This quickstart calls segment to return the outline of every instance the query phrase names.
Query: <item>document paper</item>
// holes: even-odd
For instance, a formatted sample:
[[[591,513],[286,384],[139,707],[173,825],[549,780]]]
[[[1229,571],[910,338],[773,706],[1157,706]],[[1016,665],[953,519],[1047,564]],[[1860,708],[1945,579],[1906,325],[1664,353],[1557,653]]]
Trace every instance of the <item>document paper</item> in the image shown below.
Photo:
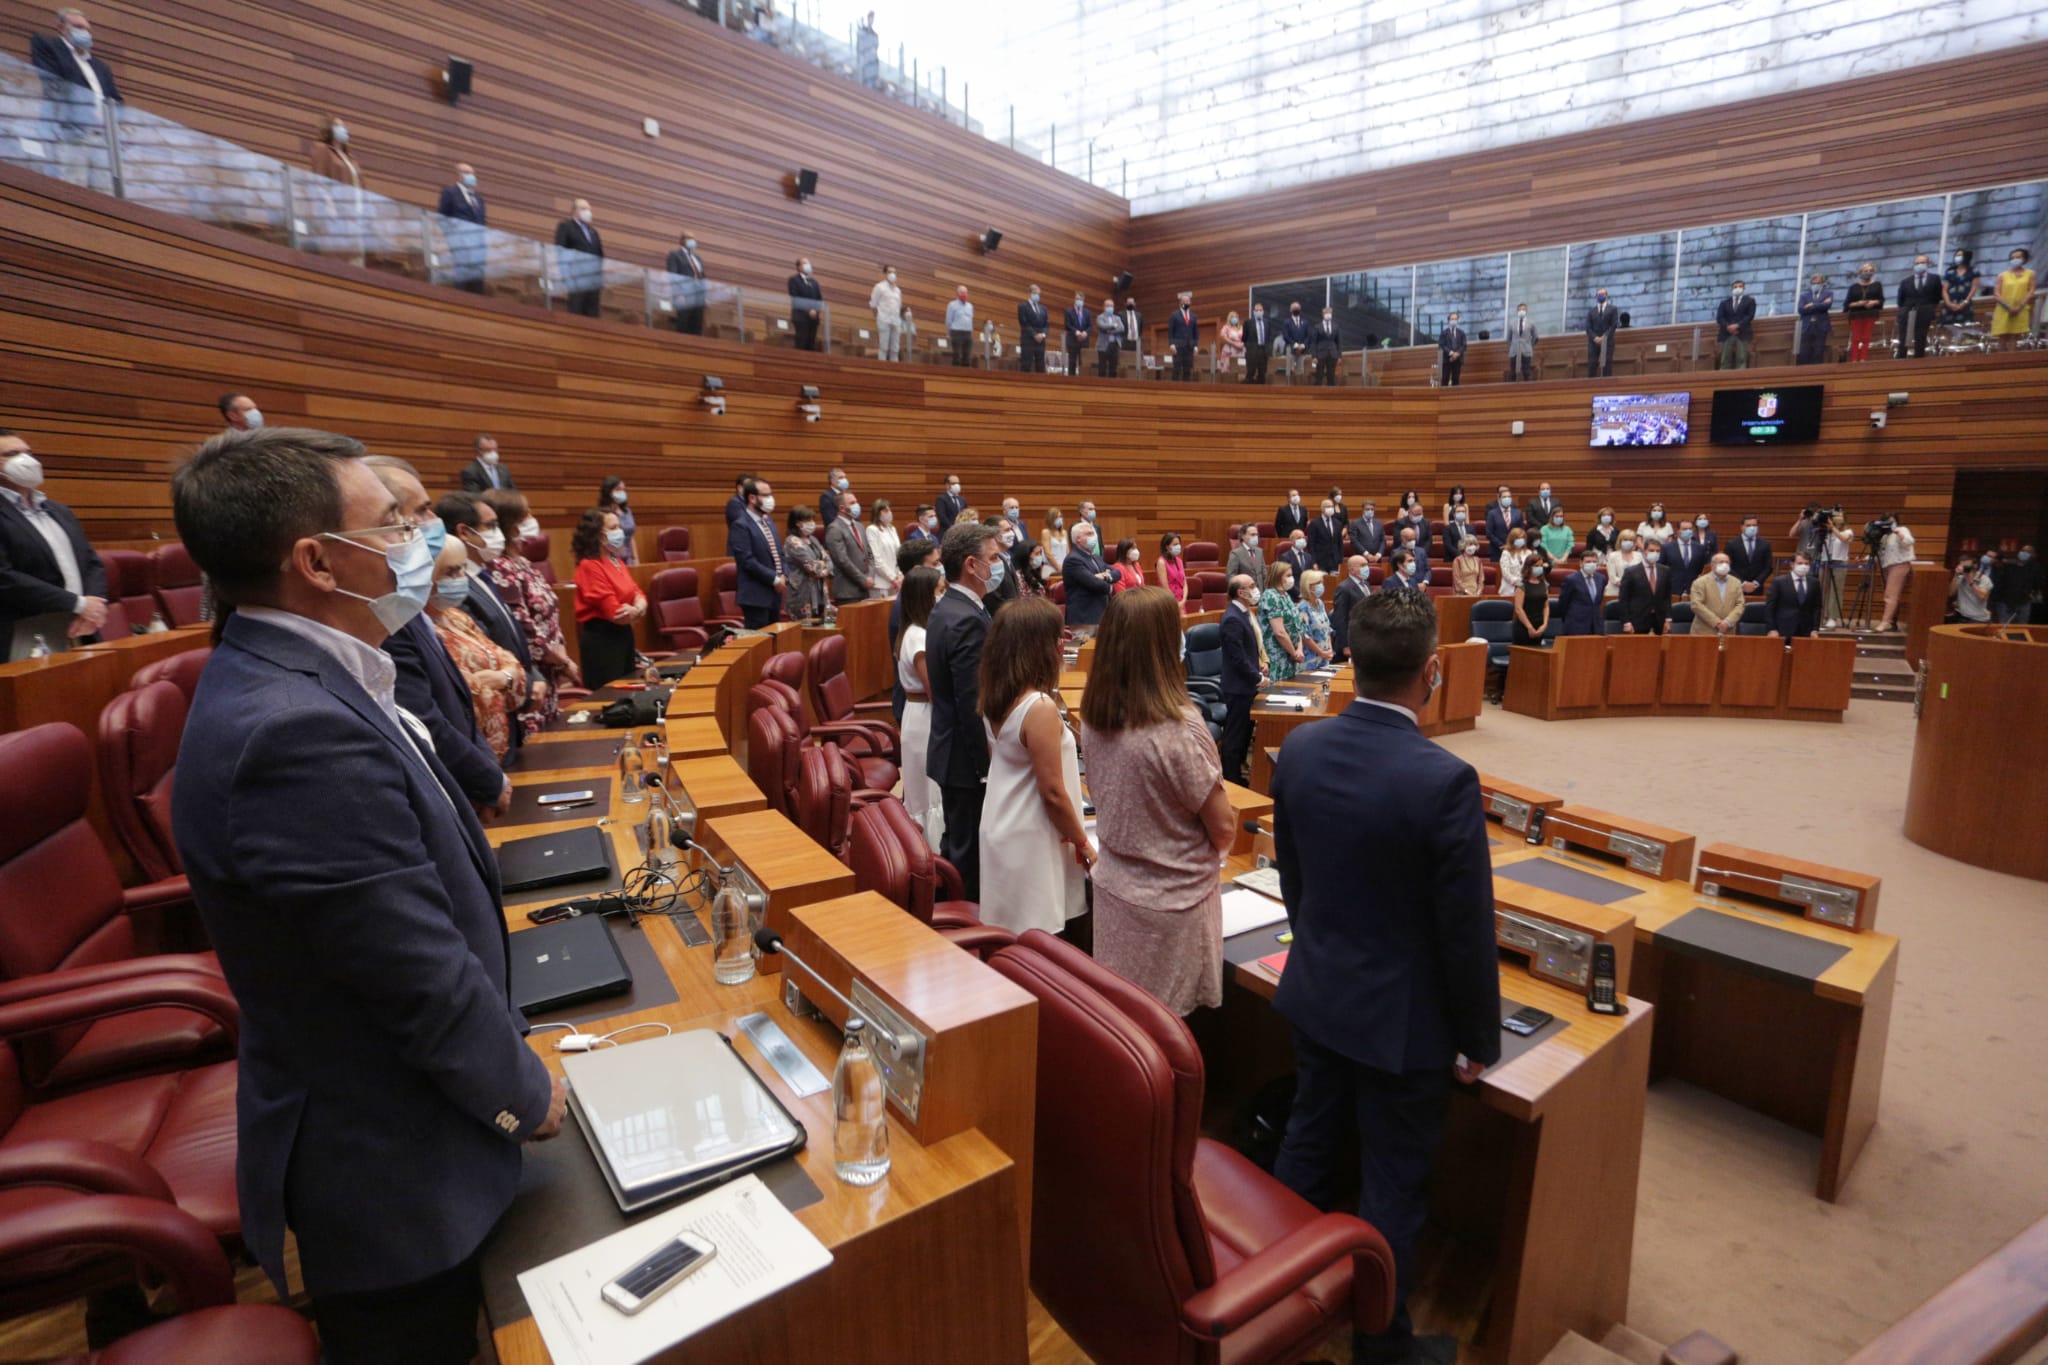
[[[1280,922],[1287,918],[1286,906],[1280,901],[1241,887],[1235,887],[1222,894],[1222,937],[1228,939],[1237,935]]]
[[[739,1310],[828,1266],[832,1255],[754,1175],[747,1175],[664,1213],[520,1274],[517,1278],[555,1365],[630,1365],[648,1358]],[[717,1249],[713,1259],[631,1317],[603,1300],[603,1286],[684,1230],[710,1242]]]

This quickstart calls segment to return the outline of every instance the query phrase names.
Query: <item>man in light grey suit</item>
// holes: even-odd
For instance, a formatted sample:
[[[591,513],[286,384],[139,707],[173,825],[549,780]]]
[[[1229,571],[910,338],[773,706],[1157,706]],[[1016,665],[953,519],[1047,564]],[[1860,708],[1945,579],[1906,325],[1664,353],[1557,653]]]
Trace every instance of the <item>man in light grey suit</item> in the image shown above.
[[[1516,315],[1507,326],[1509,380],[1514,383],[1533,380],[1533,357],[1535,345],[1539,338],[1535,322],[1529,317],[1526,303],[1518,303]]]
[[[852,491],[841,491],[837,499],[837,514],[828,525],[825,535],[825,546],[831,562],[831,589],[833,602],[841,605],[867,599],[874,585],[872,563],[859,517],[862,508]]]

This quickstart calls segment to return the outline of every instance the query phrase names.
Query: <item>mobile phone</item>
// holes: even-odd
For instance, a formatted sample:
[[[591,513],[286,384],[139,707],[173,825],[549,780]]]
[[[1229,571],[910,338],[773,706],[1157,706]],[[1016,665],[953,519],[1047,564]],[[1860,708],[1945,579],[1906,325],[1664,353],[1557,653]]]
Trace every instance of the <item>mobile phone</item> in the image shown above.
[[[1554,1015],[1530,1005],[1520,1009],[1503,1021],[1502,1026],[1509,1031],[1522,1036],[1530,1036],[1552,1021]]]
[[[552,806],[590,800],[594,799],[594,790],[586,789],[578,791],[549,793],[538,797],[536,804],[540,806]]]
[[[1593,951],[1593,958],[1588,981],[1587,1002],[1588,1008],[1596,1013],[1615,1015],[1625,1012],[1625,1005],[1618,996],[1616,978],[1616,954],[1612,943],[1595,943]]]
[[[602,1296],[611,1306],[628,1315],[634,1314],[715,1257],[716,1249],[712,1243],[684,1232],[664,1243],[651,1254],[626,1270],[604,1286]]]

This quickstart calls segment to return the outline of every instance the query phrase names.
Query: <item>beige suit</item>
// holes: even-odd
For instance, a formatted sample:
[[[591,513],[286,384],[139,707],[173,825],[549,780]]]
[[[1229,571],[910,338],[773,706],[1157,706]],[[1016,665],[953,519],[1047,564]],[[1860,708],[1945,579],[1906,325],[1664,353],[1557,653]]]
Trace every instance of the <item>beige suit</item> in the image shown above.
[[[1695,580],[1689,593],[1694,613],[1690,634],[1711,635],[1719,633],[1715,627],[1722,621],[1739,622],[1745,603],[1741,585],[1731,576],[1723,580],[1708,574]]]

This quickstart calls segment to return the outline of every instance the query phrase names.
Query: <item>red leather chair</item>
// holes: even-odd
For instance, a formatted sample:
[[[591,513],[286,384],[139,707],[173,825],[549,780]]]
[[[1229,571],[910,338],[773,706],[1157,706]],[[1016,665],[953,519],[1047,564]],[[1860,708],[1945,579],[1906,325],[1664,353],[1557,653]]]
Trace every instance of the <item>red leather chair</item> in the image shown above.
[[[110,549],[99,552],[108,578],[108,618],[100,633],[103,639],[117,639],[147,629],[159,609],[151,587],[152,578],[149,558],[142,552]]]
[[[1206,612],[1224,610],[1228,605],[1228,576],[1223,571],[1203,571],[1199,576],[1201,592],[1199,609]]]
[[[998,925],[976,924],[971,926],[940,930],[941,934],[951,942],[986,962],[996,953],[1016,943],[1016,935]]]
[[[773,810],[792,818],[798,758],[802,748],[801,736],[796,724],[780,704],[770,701],[756,704],[752,693],[758,689],[750,689],[748,725],[748,774]]]
[[[856,789],[892,790],[901,774],[898,765],[878,753],[879,743],[866,722],[812,724],[800,697],[787,685],[765,678],[748,691],[749,712],[761,705],[775,705],[783,709],[796,726],[800,744],[832,742],[839,747],[856,771]]]
[[[1223,562],[1216,541],[1198,541],[1187,545],[1184,552],[1184,568],[1191,573],[1206,570],[1220,570]]]
[[[201,646],[151,663],[136,671],[129,684],[130,690],[139,690],[159,681],[167,681],[176,685],[183,695],[188,708],[196,692],[196,687],[211,652],[211,647]]]
[[[1046,586],[1046,597],[1056,605],[1064,608],[1066,601],[1066,591],[1064,581],[1054,581]]]
[[[900,734],[891,719],[890,701],[886,697],[867,703],[857,702],[845,671],[846,641],[843,635],[834,634],[818,641],[808,652],[808,696],[819,724],[862,724],[872,733],[878,752],[892,761],[900,761]]]
[[[551,550],[551,540],[548,532],[542,531],[530,536],[519,538],[519,552],[531,562],[546,582],[554,585],[558,579],[550,558]]]
[[[698,590],[698,571],[694,567],[661,570],[651,578],[649,596],[655,617],[654,628],[676,650],[700,650],[708,643],[709,635]]]
[[[728,562],[716,566],[713,571],[713,586],[717,601],[717,615],[710,619],[710,625],[726,625],[736,629],[743,627],[743,617],[737,599],[737,571],[734,565]]]
[[[160,546],[150,554],[152,590],[169,626],[182,627],[200,624],[203,593],[201,572],[183,545],[175,542]]]
[[[1030,1286],[1061,1327],[1092,1357],[1133,1365],[1206,1365],[1296,1361],[1345,1323],[1366,1334],[1383,1330],[1392,1313],[1394,1258],[1379,1231],[1349,1214],[1322,1214],[1228,1146],[1199,1137],[1204,1081],[1203,1060],[1184,1022],[1143,989],[1111,973],[1070,945],[1036,929],[990,959],[993,968],[1033,994],[1040,1003]]]
[[[106,1283],[135,1283],[140,1270],[150,1284],[166,1286],[180,1309],[178,1316],[146,1327],[100,1350],[62,1358],[52,1365],[317,1365],[320,1346],[309,1322],[291,1309],[275,1304],[236,1304],[232,1267],[211,1232],[165,1197],[123,1193],[63,1193],[41,1205],[0,1216],[0,1258],[12,1282],[16,1266],[85,1261],[102,1271]],[[73,1173],[53,1164],[44,1170],[22,1169],[25,1178],[46,1175],[66,1184]],[[40,1302],[53,1303],[72,1296],[50,1292]],[[26,1299],[10,1292],[8,1300]]]
[[[798,755],[798,770],[792,817],[804,834],[842,861],[846,860],[853,786],[849,769],[834,745],[802,747]]]
[[[171,830],[171,804],[175,764],[187,711],[186,697],[173,682],[161,681],[115,695],[99,714],[97,753],[103,798],[116,834],[148,880],[161,881],[184,872]]]
[[[842,857],[854,872],[858,888],[881,895],[924,922],[942,930],[975,928],[981,925],[977,906],[961,900],[957,872],[934,854],[921,828],[896,797],[882,796],[851,812],[847,850]],[[952,874],[950,898],[941,905],[942,868]]]
[[[801,696],[804,685],[806,670],[806,657],[800,650],[791,650],[771,655],[761,669],[762,678],[779,683]]]
[[[218,964],[211,954],[147,955],[200,939],[188,884],[182,876],[125,890],[85,813],[93,769],[91,749],[81,732],[68,724],[52,723],[0,736],[0,982],[0,997],[11,991],[27,997],[58,986],[37,986],[35,980],[67,969],[98,968],[87,980],[187,969],[218,977]],[[28,1041],[22,1048],[27,1083],[55,1088],[91,1083],[98,1078],[231,1055],[231,1041],[207,1020],[188,1011],[141,1009]]]
[[[657,553],[663,562],[685,561],[692,558],[690,528],[682,526],[670,526],[659,529],[657,540]]]

